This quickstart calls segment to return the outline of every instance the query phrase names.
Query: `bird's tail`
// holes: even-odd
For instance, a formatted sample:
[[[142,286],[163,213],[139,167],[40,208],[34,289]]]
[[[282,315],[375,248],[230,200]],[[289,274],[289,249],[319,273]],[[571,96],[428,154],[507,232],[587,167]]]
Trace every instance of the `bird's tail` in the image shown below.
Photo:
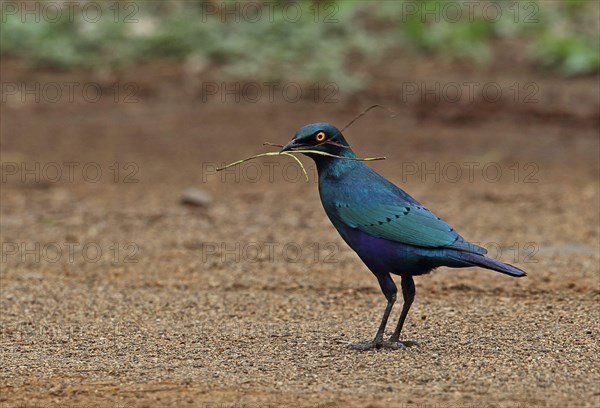
[[[522,277],[527,275],[526,272],[512,265],[501,262],[484,256],[479,254],[466,252],[454,251],[454,254],[449,254],[449,258],[456,262],[461,266],[467,267],[470,266],[477,266],[489,269],[515,277]]]

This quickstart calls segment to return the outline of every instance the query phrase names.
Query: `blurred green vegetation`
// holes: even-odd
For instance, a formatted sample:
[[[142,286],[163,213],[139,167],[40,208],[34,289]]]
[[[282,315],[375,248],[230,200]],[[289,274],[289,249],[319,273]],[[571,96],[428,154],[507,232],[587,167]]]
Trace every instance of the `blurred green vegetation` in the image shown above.
[[[39,65],[64,68],[80,66],[102,69],[113,69],[142,60],[160,57],[171,57],[219,67],[224,79],[297,80],[301,81],[332,80],[349,91],[364,86],[366,79],[351,71],[349,61],[375,62],[393,47],[403,47],[415,53],[473,60],[480,64],[489,63],[494,39],[516,38],[539,67],[568,76],[595,73],[600,68],[599,7],[597,1],[482,1],[470,14],[465,2],[450,2],[434,0],[365,2],[361,1],[299,1],[290,6],[290,2],[242,3],[226,0],[222,1],[148,2],[94,2],[101,10],[102,17],[96,20],[98,10],[85,10],[86,2],[78,2],[77,8],[63,11],[60,18],[44,2],[38,3],[40,18],[2,6],[0,45],[0,54],[19,56]]]
[[[518,38],[525,44],[531,57],[539,66],[568,76],[595,73],[600,69],[600,8],[598,2],[583,0],[561,1],[500,1],[478,2],[479,6],[469,9],[466,2],[449,2],[437,0],[422,0],[414,12],[414,2],[386,2],[381,14],[386,15],[392,21],[400,16],[402,20],[399,29],[406,44],[422,52],[433,54],[443,54],[451,57],[466,58],[482,63],[490,62],[490,45],[494,39],[505,38]]]

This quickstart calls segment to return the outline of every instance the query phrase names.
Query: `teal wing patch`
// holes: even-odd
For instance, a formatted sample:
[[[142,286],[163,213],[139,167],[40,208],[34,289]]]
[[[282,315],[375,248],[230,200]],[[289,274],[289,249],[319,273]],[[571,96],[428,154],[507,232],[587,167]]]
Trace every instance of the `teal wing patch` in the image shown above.
[[[355,205],[337,202],[336,209],[340,220],[350,227],[358,229],[370,235],[396,242],[423,247],[438,248],[449,248],[482,254],[488,253],[486,249],[470,243],[464,239],[447,224],[424,207],[409,204],[403,205]]]

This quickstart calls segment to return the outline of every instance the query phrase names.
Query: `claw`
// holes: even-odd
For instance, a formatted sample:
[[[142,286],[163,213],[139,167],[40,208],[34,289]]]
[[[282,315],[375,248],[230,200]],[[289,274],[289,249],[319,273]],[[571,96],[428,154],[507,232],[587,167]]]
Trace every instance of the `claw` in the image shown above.
[[[360,351],[364,351],[381,348],[382,344],[383,343],[372,341],[362,341],[364,342],[352,343],[348,346],[352,349]]]
[[[401,348],[417,346],[420,346],[418,342],[411,340],[399,341],[401,340],[391,338],[385,343],[389,344],[391,348],[397,348],[395,347]]]
[[[377,341],[374,340],[370,341],[364,341],[356,343],[345,342],[343,343],[353,350],[364,351],[383,348],[386,349],[394,349],[392,350],[402,349],[418,345],[418,343],[414,341]]]

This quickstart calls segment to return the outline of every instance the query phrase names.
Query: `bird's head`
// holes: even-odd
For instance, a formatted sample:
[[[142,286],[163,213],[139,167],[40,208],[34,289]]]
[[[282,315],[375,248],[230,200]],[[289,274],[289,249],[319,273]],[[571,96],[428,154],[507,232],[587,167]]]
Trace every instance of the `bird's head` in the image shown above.
[[[326,123],[316,123],[307,125],[298,130],[292,140],[281,149],[282,152],[286,151],[307,150],[319,151],[338,156],[351,157],[355,156],[350,147],[339,130],[333,125]],[[305,153],[309,156],[316,158],[315,154]]]

